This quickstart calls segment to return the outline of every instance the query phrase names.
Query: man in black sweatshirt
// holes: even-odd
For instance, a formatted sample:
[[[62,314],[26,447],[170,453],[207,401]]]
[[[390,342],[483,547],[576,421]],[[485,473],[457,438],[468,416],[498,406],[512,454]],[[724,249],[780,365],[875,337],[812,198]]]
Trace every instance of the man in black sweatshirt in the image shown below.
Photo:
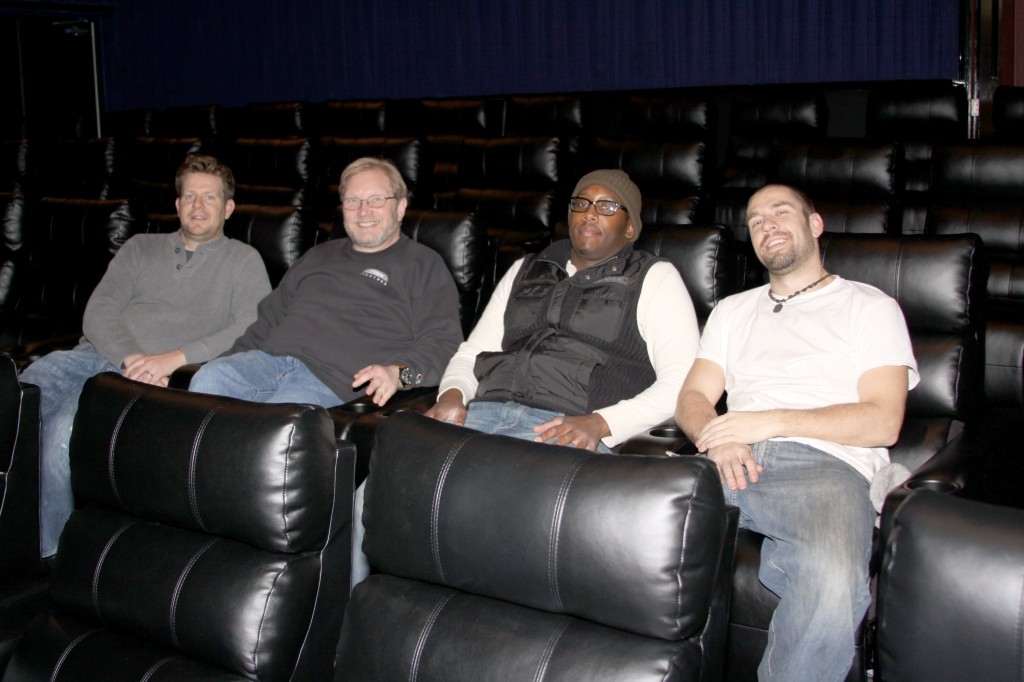
[[[191,390],[264,402],[299,402],[330,406],[349,401],[363,391],[381,406],[398,390],[420,384],[437,385],[448,360],[462,340],[455,283],[438,253],[405,237],[399,229],[407,204],[405,183],[393,163],[367,157],[351,163],[341,174],[340,193],[347,238],[315,246],[290,268],[278,287],[259,304],[258,318],[224,356],[203,366],[192,379]]]

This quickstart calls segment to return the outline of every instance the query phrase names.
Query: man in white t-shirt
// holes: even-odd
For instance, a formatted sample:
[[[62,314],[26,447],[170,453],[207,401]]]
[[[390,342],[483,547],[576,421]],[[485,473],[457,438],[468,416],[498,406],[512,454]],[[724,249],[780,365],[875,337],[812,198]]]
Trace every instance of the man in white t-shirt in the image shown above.
[[[696,359],[679,394],[675,421],[719,469],[727,501],[741,508],[741,526],[765,534],[759,576],[762,583],[781,598],[770,625],[768,643],[759,668],[760,680],[844,680],[854,657],[854,633],[869,605],[868,567],[875,513],[868,494],[870,479],[888,460],[887,448],[898,440],[908,391],[919,379],[904,318],[897,303],[874,287],[841,278],[824,270],[817,245],[824,223],[806,195],[788,186],[770,185],[752,195],[746,210],[752,248],[771,276],[769,284],[725,299],[714,309],[704,329]],[[728,413],[718,416],[714,407],[724,393],[728,395]]]

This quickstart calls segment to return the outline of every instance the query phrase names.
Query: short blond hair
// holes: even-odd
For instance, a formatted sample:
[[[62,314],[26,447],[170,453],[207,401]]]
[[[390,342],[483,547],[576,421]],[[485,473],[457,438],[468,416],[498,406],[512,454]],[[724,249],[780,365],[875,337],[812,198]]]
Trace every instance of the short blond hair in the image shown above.
[[[387,176],[391,189],[391,194],[400,200],[407,198],[408,188],[400,172],[393,162],[384,159],[371,157],[362,157],[351,162],[341,173],[339,187],[339,196],[343,201],[348,183],[352,177],[360,173],[371,170],[379,170]]]
[[[175,187],[177,196],[181,196],[185,176],[194,173],[200,173],[209,174],[221,178],[224,188],[224,200],[232,200],[235,192],[235,181],[232,171],[228,166],[212,156],[206,155],[188,155],[178,168],[175,179]]]

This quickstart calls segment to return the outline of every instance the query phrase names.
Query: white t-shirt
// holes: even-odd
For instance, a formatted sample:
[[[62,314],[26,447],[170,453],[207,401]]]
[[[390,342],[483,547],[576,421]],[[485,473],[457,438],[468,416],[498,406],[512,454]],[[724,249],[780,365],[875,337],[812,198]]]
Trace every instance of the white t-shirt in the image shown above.
[[[883,366],[907,366],[909,388],[918,385],[919,377],[906,325],[898,303],[875,287],[837,277],[827,285],[795,297],[774,314],[775,303],[769,298],[767,285],[729,297],[714,308],[704,330],[697,356],[715,363],[724,370],[729,411],[762,411],[774,409],[810,409],[859,401],[857,382],[866,371]],[[850,464],[868,479],[889,460],[886,447],[864,448],[815,439],[794,437],[777,439],[807,443]]]

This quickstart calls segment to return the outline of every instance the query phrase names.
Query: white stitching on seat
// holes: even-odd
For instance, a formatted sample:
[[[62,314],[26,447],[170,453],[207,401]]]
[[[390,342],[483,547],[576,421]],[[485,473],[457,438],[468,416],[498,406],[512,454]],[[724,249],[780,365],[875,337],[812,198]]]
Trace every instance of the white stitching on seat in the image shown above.
[[[139,521],[133,521],[125,524],[112,535],[105,544],[95,567],[91,587],[91,594],[95,613],[98,620],[105,622],[100,612],[98,596],[98,584],[101,572],[107,556],[112,547],[122,534],[132,527],[139,524]]]
[[[118,418],[111,436],[108,452],[108,477],[113,494],[121,508],[124,509],[124,504],[117,487],[114,464],[114,456],[115,448],[119,433],[127,414],[140,398],[150,391],[146,390],[134,395],[129,401],[122,411]]]
[[[287,561],[283,567],[274,578],[272,583],[267,591],[259,625],[257,629],[256,644],[253,653],[253,668],[256,674],[257,679],[261,678],[259,670],[260,643],[262,640],[263,627],[266,621],[269,608],[269,604],[278,583],[286,571],[297,561],[302,561],[305,557],[301,555]]]
[[[433,495],[431,510],[430,528],[431,536],[431,551],[433,561],[441,582],[445,582],[444,572],[441,562],[439,548],[439,506],[448,473],[456,457],[464,446],[475,437],[479,435],[479,432],[470,432],[452,447],[447,455],[440,471]]]
[[[453,590],[445,597],[438,602],[432,610],[416,642],[410,667],[409,682],[413,682],[417,679],[421,657],[430,633],[434,624],[447,604],[458,594]]]
[[[283,524],[283,530],[287,546],[291,549],[291,545],[288,516],[288,480],[289,470],[296,431],[295,421],[291,421],[291,428],[288,438],[288,443],[285,454],[284,463],[284,472],[283,485],[281,491],[281,497]]]
[[[180,648],[180,643],[177,636],[176,625],[177,608],[181,590],[185,581],[190,573],[193,566],[211,547],[222,540],[219,538],[214,538],[209,541],[193,555],[183,569],[176,582],[172,595],[169,612],[169,622],[168,624],[172,640],[175,646]]]
[[[553,514],[551,532],[549,539],[549,547],[548,568],[549,586],[556,609],[562,609],[562,605],[558,583],[558,556],[561,525],[568,493],[573,481],[584,463],[589,460],[591,456],[583,456],[578,459],[567,473],[560,487]]]
[[[549,665],[557,644],[564,633],[572,623],[572,619],[565,616],[565,621],[560,627],[555,630],[549,638],[541,657],[541,661],[533,678],[534,682],[542,682],[546,676],[547,669]]]
[[[317,554],[319,558],[319,566],[317,588],[311,613],[315,615],[320,612],[324,595],[326,578],[324,569],[325,555],[331,547],[331,539],[335,534],[335,515],[338,504],[338,498],[337,494],[340,463],[340,449],[335,440],[334,455],[334,464],[332,468],[331,499],[331,506],[328,526],[323,546]],[[302,661],[310,644],[313,620],[311,620],[306,630],[305,635],[296,660]],[[354,460],[349,468],[349,490],[356,490]]]
[[[101,630],[97,628],[81,634],[65,647],[58,659],[50,676],[50,682],[55,682],[59,672],[64,662],[74,648],[82,641],[86,638],[100,631]]]
[[[190,506],[194,518],[201,529],[205,532],[210,533],[200,514],[196,497],[195,480],[199,445],[209,424],[219,411],[227,405],[227,400],[219,404],[207,413],[198,429],[194,438],[190,454],[187,486]]]
[[[174,660],[177,656],[168,656],[158,661],[146,671],[146,673],[141,677],[139,682],[148,682],[151,678],[158,670],[161,667],[172,660]]]

